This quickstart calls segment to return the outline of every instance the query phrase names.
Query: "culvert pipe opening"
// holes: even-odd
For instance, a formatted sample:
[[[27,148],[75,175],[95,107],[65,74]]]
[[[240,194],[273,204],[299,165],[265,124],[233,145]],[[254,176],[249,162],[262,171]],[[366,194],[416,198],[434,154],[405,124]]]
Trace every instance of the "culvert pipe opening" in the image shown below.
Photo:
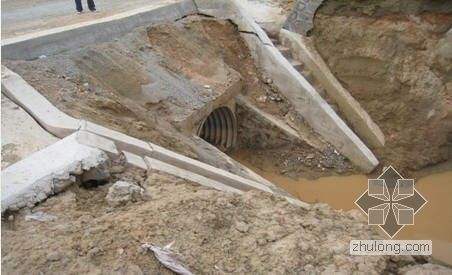
[[[201,123],[196,134],[200,137],[218,148],[222,151],[227,151],[231,149],[235,146],[237,137],[237,123],[236,118],[233,112],[227,107],[220,107],[211,112],[209,116]]]

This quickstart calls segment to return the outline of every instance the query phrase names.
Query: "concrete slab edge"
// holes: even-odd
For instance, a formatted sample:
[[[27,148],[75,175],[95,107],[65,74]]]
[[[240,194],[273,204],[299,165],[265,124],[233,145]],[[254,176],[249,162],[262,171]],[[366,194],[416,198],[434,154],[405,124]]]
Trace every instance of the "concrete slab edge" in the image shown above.
[[[306,44],[305,40],[302,35],[283,29],[280,32],[280,40],[284,46],[288,46],[291,50],[295,58],[305,64],[309,70],[313,72],[314,76],[326,90],[327,93],[335,100],[347,119],[351,124],[358,135],[366,141],[370,145],[374,147],[382,147],[385,143],[385,137],[378,125],[373,121],[369,115],[353,97],[340,83],[332,73],[322,57],[318,54],[316,50]]]

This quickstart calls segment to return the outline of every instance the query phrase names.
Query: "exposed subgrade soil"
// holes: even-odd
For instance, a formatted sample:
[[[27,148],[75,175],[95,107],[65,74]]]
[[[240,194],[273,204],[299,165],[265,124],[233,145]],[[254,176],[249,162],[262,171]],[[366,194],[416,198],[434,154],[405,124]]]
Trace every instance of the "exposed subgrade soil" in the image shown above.
[[[315,14],[313,35],[316,47],[345,88],[355,97],[384,132],[386,139],[386,147],[373,149],[384,166],[390,164],[405,172],[413,171],[451,159],[452,143],[452,3],[448,1],[392,1],[388,0],[374,1],[349,1],[327,0]]]

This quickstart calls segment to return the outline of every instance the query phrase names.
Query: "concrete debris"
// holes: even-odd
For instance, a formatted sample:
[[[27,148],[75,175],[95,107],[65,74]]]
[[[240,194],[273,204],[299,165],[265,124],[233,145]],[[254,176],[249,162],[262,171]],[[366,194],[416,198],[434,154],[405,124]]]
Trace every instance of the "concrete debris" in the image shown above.
[[[9,210],[17,210],[24,207],[32,207],[37,203],[46,199],[50,196],[62,191],[76,181],[75,175],[82,175],[84,171],[89,170],[105,163],[108,159],[107,155],[101,150],[79,144],[76,140],[75,133],[18,162],[4,169],[1,174],[1,187],[2,191],[1,198],[2,212]]]
[[[146,200],[150,197],[149,196],[145,189],[140,187],[137,185],[128,182],[122,181],[118,181],[110,187],[107,195],[106,199],[109,205],[115,207],[124,205],[130,202],[134,202]]]

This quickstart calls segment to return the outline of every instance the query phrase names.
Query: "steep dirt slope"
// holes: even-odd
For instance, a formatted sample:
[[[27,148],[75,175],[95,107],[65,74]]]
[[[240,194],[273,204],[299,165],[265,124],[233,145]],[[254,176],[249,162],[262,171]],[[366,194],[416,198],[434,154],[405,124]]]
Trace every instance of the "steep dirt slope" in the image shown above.
[[[408,170],[416,170],[449,159],[451,155],[452,127],[452,30],[452,3],[448,1],[407,0],[403,1],[382,0],[376,1],[351,1],[327,0],[317,12],[313,34],[316,46],[341,82],[363,106],[384,132],[387,143],[385,148],[375,150],[379,158],[386,164],[392,164],[401,169]]]

